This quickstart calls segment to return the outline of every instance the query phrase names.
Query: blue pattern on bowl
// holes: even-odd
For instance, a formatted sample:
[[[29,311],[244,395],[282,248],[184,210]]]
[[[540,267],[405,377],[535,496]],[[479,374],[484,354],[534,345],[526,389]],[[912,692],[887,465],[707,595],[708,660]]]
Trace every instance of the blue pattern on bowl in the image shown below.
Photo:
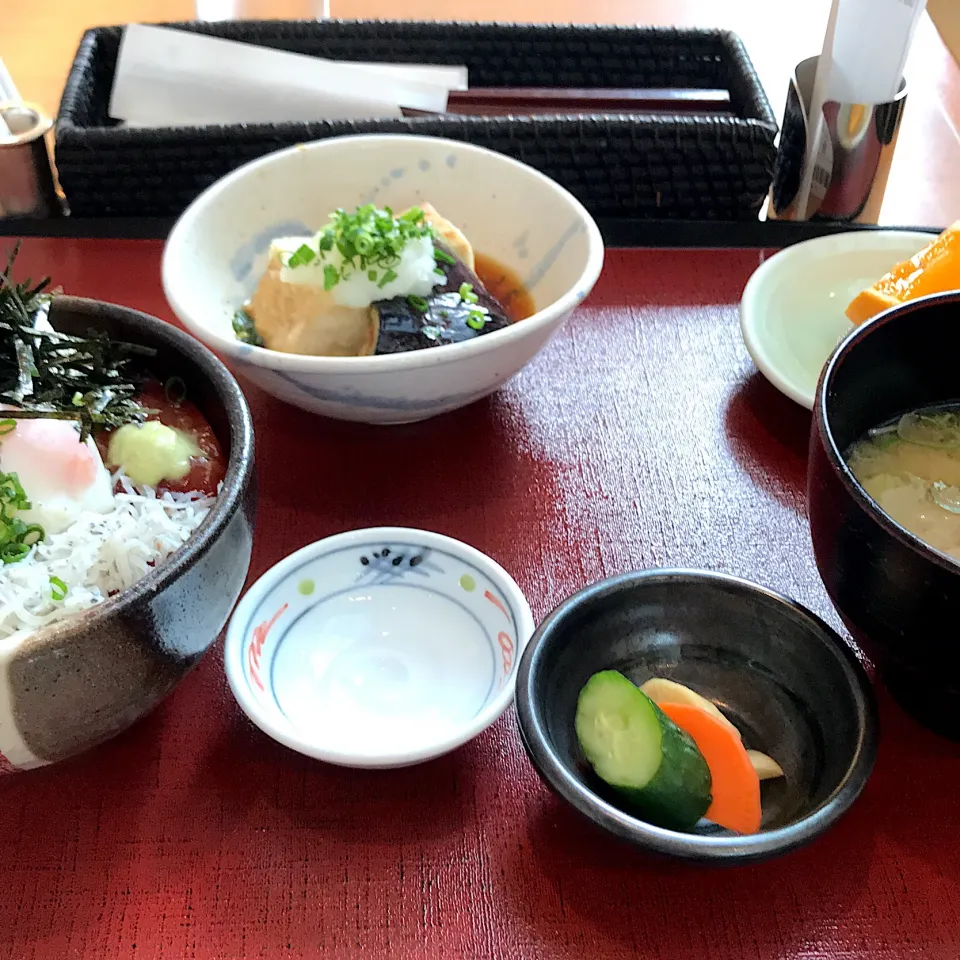
[[[489,389],[447,395],[426,401],[422,399],[409,400],[402,398],[380,396],[354,391],[328,389],[305,383],[294,375],[273,369],[270,373],[309,397],[323,402],[351,407],[365,407],[373,409],[403,412],[414,412],[445,409],[449,406],[463,406],[481,398],[489,393]]]
[[[427,590],[452,602],[480,626],[490,646],[495,666],[492,687],[502,687],[515,671],[518,644],[526,638],[519,638],[517,616],[502,593],[485,572],[461,556],[435,547],[429,548],[414,542],[395,541],[388,544],[372,540],[369,544],[350,544],[307,559],[292,569],[262,597],[249,613],[242,627],[244,641],[234,654],[240,658],[239,666],[253,697],[266,699],[283,712],[274,694],[273,672],[277,655],[288,633],[305,616],[333,599],[351,594],[359,588],[402,586],[407,589]],[[321,580],[328,583],[336,574],[320,577],[318,569],[341,557],[344,563],[342,585],[319,596],[314,596],[314,584]],[[273,630],[279,622],[280,631]]]
[[[260,231],[237,248],[230,260],[230,269],[236,283],[243,283],[252,271],[254,259],[269,249],[271,242],[277,238],[287,236],[312,235],[313,231],[300,221],[290,220],[277,223]],[[235,309],[240,309],[244,304],[238,303]]]

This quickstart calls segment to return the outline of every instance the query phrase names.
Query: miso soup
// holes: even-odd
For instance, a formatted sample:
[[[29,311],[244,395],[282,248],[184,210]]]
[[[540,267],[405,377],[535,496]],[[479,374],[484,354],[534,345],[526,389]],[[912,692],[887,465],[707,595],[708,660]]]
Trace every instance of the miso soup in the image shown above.
[[[845,459],[859,483],[889,517],[935,549],[960,562],[960,403],[919,409],[871,430],[848,450]]]

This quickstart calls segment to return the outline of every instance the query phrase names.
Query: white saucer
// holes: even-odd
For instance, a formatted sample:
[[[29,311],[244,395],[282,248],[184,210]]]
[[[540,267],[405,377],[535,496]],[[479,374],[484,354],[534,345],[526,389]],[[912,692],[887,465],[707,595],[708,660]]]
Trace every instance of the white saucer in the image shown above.
[[[934,233],[907,231],[856,231],[818,238],[793,245],[770,257],[755,271],[746,285],[740,304],[741,330],[746,347],[761,373],[780,391],[807,409],[812,409],[821,370],[841,340],[854,328],[845,315],[845,308],[860,291],[873,284],[897,263],[916,254],[934,238]]]
[[[472,547],[439,534],[404,528],[374,528],[340,534],[304,547],[269,570],[248,590],[231,619],[225,645],[225,667],[231,689],[244,712],[268,735],[298,752],[343,766],[385,768],[415,764],[455,749],[491,725],[512,702],[518,659],[535,626],[530,609],[517,584],[498,564]]]

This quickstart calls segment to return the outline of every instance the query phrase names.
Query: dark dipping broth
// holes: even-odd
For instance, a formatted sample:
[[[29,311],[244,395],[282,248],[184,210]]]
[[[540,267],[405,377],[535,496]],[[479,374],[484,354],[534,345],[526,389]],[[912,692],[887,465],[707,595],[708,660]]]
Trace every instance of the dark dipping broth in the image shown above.
[[[475,272],[489,292],[502,306],[508,318],[514,323],[532,316],[537,310],[532,296],[526,289],[517,274],[490,256],[475,252]]]
[[[854,476],[868,494],[890,518],[933,548],[960,562],[960,403],[954,402],[918,409],[870,430],[846,451],[845,458]]]

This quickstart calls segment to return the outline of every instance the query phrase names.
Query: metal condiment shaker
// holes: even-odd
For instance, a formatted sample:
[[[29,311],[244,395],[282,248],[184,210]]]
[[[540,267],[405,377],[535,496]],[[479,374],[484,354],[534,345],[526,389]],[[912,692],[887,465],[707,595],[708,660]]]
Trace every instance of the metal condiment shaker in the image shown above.
[[[53,159],[52,140],[53,121],[37,107],[29,104],[8,101],[0,104],[0,112],[5,124],[0,127],[0,217],[54,217],[65,214],[65,207],[58,183]]]
[[[818,155],[815,159],[810,198],[806,212],[797,209],[797,196],[804,171],[805,153],[812,125],[809,112],[818,57],[811,57],[798,65],[790,84],[774,170],[769,217],[781,219],[802,219],[873,223],[877,222],[907,97],[907,83],[902,79],[896,98],[891,102],[872,105],[826,102],[823,107],[825,127]]]

